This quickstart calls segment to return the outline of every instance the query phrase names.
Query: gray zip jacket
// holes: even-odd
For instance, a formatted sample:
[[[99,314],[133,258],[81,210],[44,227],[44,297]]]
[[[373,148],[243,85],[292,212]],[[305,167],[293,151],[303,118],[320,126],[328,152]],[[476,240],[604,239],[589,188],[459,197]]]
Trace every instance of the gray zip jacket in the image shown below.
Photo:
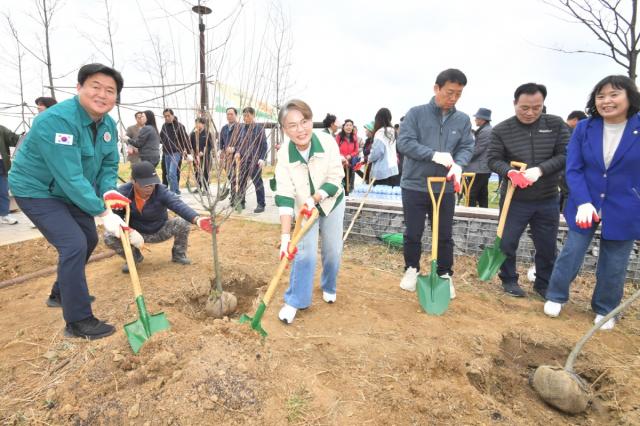
[[[445,177],[448,171],[445,167],[431,161],[435,152],[450,152],[457,165],[464,169],[470,160],[474,151],[474,141],[471,131],[471,123],[468,115],[453,108],[443,120],[441,109],[436,105],[434,97],[428,104],[417,106],[410,109],[401,125],[397,146],[398,151],[403,155],[403,169],[400,186],[404,189],[427,192],[427,177]],[[453,185],[450,181],[446,186],[445,192],[453,192]],[[439,185],[433,185],[434,190],[439,192]]]

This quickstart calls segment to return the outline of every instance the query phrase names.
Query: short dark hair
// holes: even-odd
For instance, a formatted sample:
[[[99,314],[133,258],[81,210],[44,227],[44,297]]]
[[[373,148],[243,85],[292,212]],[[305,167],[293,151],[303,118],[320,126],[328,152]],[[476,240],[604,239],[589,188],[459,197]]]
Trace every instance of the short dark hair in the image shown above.
[[[448,82],[457,83],[463,86],[467,86],[467,79],[465,74],[461,71],[457,69],[446,69],[438,74],[435,83],[437,86],[442,87]]]
[[[625,90],[629,103],[629,108],[627,112],[627,119],[640,111],[640,94],[635,83],[629,77],[622,75],[609,75],[596,84],[589,97],[586,108],[589,115],[593,117],[600,117],[600,116],[595,105],[595,98],[605,85],[610,84],[614,89]]]
[[[134,118],[136,118],[137,120],[138,115],[144,114],[144,111],[137,111],[136,113],[135,111]]]
[[[514,101],[517,102],[520,96],[523,94],[533,95],[539,92],[543,95],[543,100],[546,99],[547,94],[547,90],[545,86],[541,84],[531,82],[520,85],[515,91],[514,94]]]
[[[238,112],[236,108],[234,107],[229,107],[227,108],[226,108],[225,112],[228,112],[229,110],[233,110],[236,115],[238,114]]]
[[[37,105],[42,105],[46,107],[44,108],[49,108],[54,105],[58,103],[57,102],[54,97],[40,97],[36,98],[35,103]]]
[[[112,68],[102,64],[98,63],[93,63],[82,66],[79,70],[77,80],[78,78],[78,83],[82,86],[89,77],[99,73],[104,74],[111,77],[115,80],[116,84],[118,99],[124,84],[122,75],[119,72]]]
[[[196,123],[200,123],[206,126],[207,122],[207,119],[203,117],[197,117],[195,121]]]
[[[244,113],[248,113],[252,115],[255,115],[255,109],[249,105],[242,110],[243,115]]]
[[[335,115],[329,113],[328,112],[326,116],[323,120],[323,124],[325,128],[328,128],[336,122],[337,118]]]
[[[567,117],[567,121],[570,120],[576,119],[579,121],[587,118],[587,116],[583,111],[577,110],[573,110]]]

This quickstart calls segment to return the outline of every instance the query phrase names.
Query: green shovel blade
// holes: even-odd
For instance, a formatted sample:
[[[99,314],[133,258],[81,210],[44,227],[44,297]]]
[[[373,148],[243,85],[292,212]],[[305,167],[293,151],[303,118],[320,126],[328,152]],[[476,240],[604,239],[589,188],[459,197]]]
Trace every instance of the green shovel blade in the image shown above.
[[[451,296],[450,289],[449,280],[445,278],[441,278],[437,273],[437,261],[433,260],[431,264],[431,272],[429,276],[419,275],[417,282],[417,291],[419,304],[426,313],[434,315],[442,315],[448,308]]]
[[[147,312],[143,296],[142,295],[136,298],[136,303],[139,314],[139,319],[124,326],[126,335],[133,352],[137,354],[144,343],[154,334],[160,331],[167,330],[170,328],[170,324],[164,313],[152,314],[152,315]]]
[[[245,313],[240,317],[239,322],[241,324],[249,322],[252,329],[256,330],[262,337],[267,337],[267,332],[262,328],[261,324],[261,320],[263,315],[266,308],[266,304],[262,301],[259,305],[253,318]]]
[[[480,257],[477,264],[477,271],[480,280],[485,281],[491,280],[495,275],[507,257],[500,249],[501,241],[501,237],[496,237],[493,246],[489,246],[485,248]]]

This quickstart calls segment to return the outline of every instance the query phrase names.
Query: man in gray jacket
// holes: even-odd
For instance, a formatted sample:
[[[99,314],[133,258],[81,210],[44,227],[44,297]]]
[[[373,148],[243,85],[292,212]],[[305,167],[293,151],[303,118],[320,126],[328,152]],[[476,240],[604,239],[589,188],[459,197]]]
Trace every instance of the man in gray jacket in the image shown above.
[[[427,177],[446,177],[449,181],[445,187],[445,191],[440,208],[437,272],[440,276],[449,279],[451,291],[451,298],[455,298],[455,291],[451,280],[453,263],[453,250],[452,227],[455,204],[454,190],[459,191],[462,168],[470,161],[474,148],[474,143],[469,116],[455,109],[455,105],[459,99],[467,82],[466,76],[459,69],[448,69],[438,74],[434,87],[434,96],[429,103],[411,108],[402,123],[396,148],[404,157],[403,169],[401,181],[403,209],[405,225],[404,244],[405,273],[400,284],[401,288],[408,291],[415,291],[421,256],[421,242],[427,214],[432,221],[433,215],[433,207],[428,193]],[[434,191],[440,191],[440,187],[434,184]]]
[[[491,109],[479,108],[475,116],[475,122],[478,127],[475,133],[475,147],[473,155],[469,163],[464,170],[466,172],[475,173],[473,184],[469,191],[469,206],[474,207],[478,206],[488,208],[488,184],[491,173],[487,163],[487,150],[491,137],[492,128],[490,124],[491,118]]]
[[[569,138],[569,132],[563,120],[559,117],[542,113],[547,91],[544,85],[533,83],[527,83],[518,87],[514,94],[515,115],[494,127],[488,153],[488,162],[490,168],[505,179],[507,184],[512,184],[518,187],[511,202],[502,238],[501,249],[507,257],[501,267],[499,275],[505,292],[513,297],[524,297],[525,293],[518,283],[518,275],[516,269],[516,253],[520,238],[528,224],[531,229],[531,236],[536,250],[535,259],[536,274],[533,289],[544,299],[556,256],[556,240],[559,222],[558,179],[565,167],[566,155],[566,148]],[[523,173],[510,166],[511,160],[527,164],[527,170]],[[503,184],[502,193],[503,198],[507,187]]]

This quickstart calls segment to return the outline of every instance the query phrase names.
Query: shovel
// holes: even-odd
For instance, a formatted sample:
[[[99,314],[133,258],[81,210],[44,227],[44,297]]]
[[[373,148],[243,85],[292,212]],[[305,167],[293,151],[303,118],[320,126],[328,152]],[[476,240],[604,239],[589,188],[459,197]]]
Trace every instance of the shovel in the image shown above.
[[[470,172],[466,172],[462,174],[462,189],[464,194],[465,200],[465,207],[469,207],[470,203],[470,191],[474,182],[477,173]],[[469,178],[469,180],[466,179]]]
[[[500,215],[497,231],[497,235],[494,241],[493,246],[489,246],[484,249],[477,263],[477,271],[480,280],[485,281],[491,280],[506,259],[506,256],[500,248],[503,232],[511,200],[515,191],[515,186],[507,181],[508,187]],[[523,163],[513,161],[509,164],[513,167],[519,167],[520,171],[524,171],[528,165]]]
[[[419,275],[417,281],[417,291],[419,304],[426,313],[433,315],[441,315],[447,310],[450,300],[450,290],[449,279],[441,278],[437,273],[438,238],[439,216],[439,208],[445,191],[446,177],[429,177],[427,181],[429,194],[432,204],[432,239],[431,262],[431,271],[430,275]],[[441,189],[437,201],[436,201],[432,187],[432,183],[441,183]]]
[[[129,228],[122,227],[120,235],[133,287],[135,299],[139,315],[139,319],[124,326],[128,341],[134,353],[137,354],[142,346],[153,334],[171,328],[166,316],[163,312],[155,314],[149,314],[146,307],[135,263],[133,256],[129,239]],[[126,223],[129,224],[130,207],[127,203],[126,208]],[[107,202],[108,207],[111,208],[112,203]]]
[[[281,277],[290,262],[288,256],[283,256],[269,285],[266,292],[261,301],[253,317],[243,313],[239,320],[240,324],[250,322],[250,327],[259,333],[261,336],[266,337],[268,333],[262,328],[261,321],[262,317],[279,283]],[[302,209],[297,217],[292,238],[289,244],[289,254],[293,253],[298,243],[313,225],[318,217],[318,213],[317,209],[313,209],[312,213],[304,225],[305,226],[301,226],[304,215]]]

